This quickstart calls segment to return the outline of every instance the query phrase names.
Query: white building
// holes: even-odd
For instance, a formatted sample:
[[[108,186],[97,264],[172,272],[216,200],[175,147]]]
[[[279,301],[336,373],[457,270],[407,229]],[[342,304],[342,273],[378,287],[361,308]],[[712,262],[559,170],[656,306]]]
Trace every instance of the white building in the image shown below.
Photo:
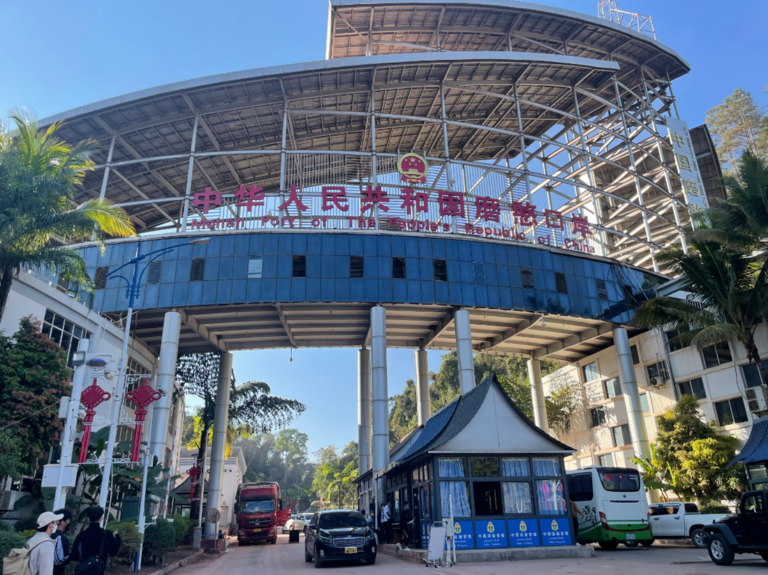
[[[699,400],[702,415],[707,423],[714,422],[719,432],[737,437],[743,445],[749,435],[753,421],[766,414],[765,388],[761,388],[755,365],[749,365],[743,347],[725,343],[699,350],[693,347],[667,343],[677,332],[662,333],[658,329],[630,338],[632,355],[648,439],[651,443],[655,442],[658,430],[656,418],[675,405],[682,394],[695,395]],[[577,453],[565,459],[568,470],[594,465],[635,466],[630,462],[635,453],[630,435],[628,415],[620,379],[616,350],[611,346],[575,364],[565,366],[543,378],[544,392],[548,396],[563,386],[572,386],[576,397],[577,408],[571,417],[571,431],[559,438],[565,443],[577,449]],[[758,349],[768,351],[768,330],[762,324],[756,334]]]

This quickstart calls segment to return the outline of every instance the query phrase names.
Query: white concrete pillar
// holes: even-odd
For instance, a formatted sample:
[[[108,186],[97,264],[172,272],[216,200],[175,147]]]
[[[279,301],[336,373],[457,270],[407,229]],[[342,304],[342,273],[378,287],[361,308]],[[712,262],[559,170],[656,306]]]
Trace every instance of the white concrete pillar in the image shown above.
[[[460,392],[462,396],[472,390],[476,385],[475,381],[471,335],[470,321],[468,311],[464,309],[460,309],[454,313],[454,321],[458,364]]]
[[[211,458],[207,505],[208,509],[220,507],[222,496],[222,484],[225,458],[226,436],[228,419],[232,363],[233,355],[225,351],[221,356],[220,361],[214,418],[213,432],[211,446]],[[212,535],[216,533],[217,523],[206,521],[205,526],[205,535]]]
[[[361,475],[371,468],[371,388],[370,377],[371,373],[370,362],[370,350],[363,348],[358,351],[358,448],[359,456],[358,475]]]
[[[618,360],[620,377],[625,404],[628,416],[628,420],[633,448],[637,457],[650,458],[650,449],[639,394],[637,381],[631,354],[631,350],[628,335],[626,329],[622,327],[615,327],[613,331],[614,343]]]
[[[372,438],[373,478],[389,463],[388,396],[386,326],[386,316],[385,309],[380,306],[376,306],[371,309],[371,361],[372,421],[373,434]],[[377,480],[376,485],[376,496],[377,518],[379,505],[386,499],[386,492],[384,480]]]
[[[161,465],[164,461],[169,415],[171,410],[181,325],[181,314],[172,311],[165,314],[160,351],[156,389],[162,392],[163,396],[153,404],[153,414],[149,449],[151,455],[156,456]]]
[[[538,427],[546,432],[549,432],[547,412],[542,380],[540,360],[531,359],[527,361],[527,366],[531,390],[534,418],[535,423]]]
[[[429,392],[429,378],[427,353],[425,349],[420,349],[414,352],[415,359],[416,373],[417,416],[418,418],[418,425],[421,426],[425,425],[431,415],[431,404]]]

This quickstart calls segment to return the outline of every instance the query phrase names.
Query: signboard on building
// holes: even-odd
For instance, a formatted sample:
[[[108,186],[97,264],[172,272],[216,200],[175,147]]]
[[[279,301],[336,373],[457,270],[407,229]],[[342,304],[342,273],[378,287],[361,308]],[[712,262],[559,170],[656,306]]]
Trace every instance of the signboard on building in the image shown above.
[[[539,520],[542,542],[544,546],[555,546],[572,545],[570,529],[570,523],[567,517],[557,517]]]
[[[675,118],[667,118],[666,122],[670,139],[674,150],[676,164],[681,178],[684,195],[689,212],[692,216],[709,208],[703,182],[686,122]]]
[[[472,521],[466,520],[464,521],[454,521],[454,532],[455,546],[457,550],[466,549],[475,549],[475,546]]]
[[[477,537],[477,548],[503,548],[507,547],[507,540],[506,525],[504,520],[481,520],[475,522],[475,526]]]
[[[538,523],[535,519],[516,519],[508,521],[509,543],[509,547],[533,547],[540,546]]]

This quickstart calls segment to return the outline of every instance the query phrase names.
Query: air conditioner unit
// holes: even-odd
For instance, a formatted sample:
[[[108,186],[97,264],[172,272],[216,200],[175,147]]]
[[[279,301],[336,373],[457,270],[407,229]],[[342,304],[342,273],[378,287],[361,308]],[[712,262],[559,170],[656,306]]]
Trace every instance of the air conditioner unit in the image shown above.
[[[748,405],[750,412],[758,412],[768,410],[768,389],[762,386],[758,387],[750,388],[746,389],[746,396]]]
[[[655,386],[659,384],[659,380],[656,378],[651,378],[649,382],[651,386]]]

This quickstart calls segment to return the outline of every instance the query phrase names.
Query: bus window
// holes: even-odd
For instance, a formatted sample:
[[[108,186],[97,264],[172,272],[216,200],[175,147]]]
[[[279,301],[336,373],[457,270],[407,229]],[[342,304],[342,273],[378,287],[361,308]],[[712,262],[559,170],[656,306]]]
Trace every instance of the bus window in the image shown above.
[[[600,468],[598,473],[602,486],[606,491],[619,492],[636,492],[640,490],[640,478],[636,470],[622,469]]]
[[[569,488],[570,496],[573,501],[589,501],[593,499],[594,495],[593,493],[592,478],[591,474],[588,473],[582,474],[568,476]]]

